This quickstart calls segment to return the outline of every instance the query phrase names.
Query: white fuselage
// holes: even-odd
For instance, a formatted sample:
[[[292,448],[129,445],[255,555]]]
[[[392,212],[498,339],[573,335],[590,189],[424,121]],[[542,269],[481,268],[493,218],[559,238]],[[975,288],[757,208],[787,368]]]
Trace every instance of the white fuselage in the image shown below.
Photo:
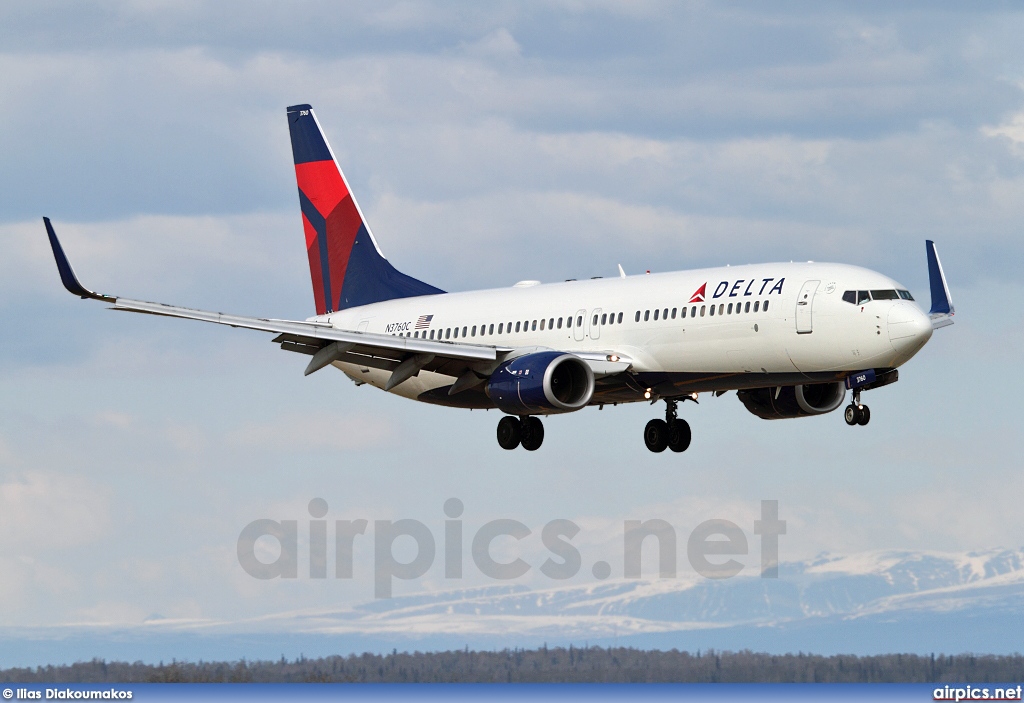
[[[763,374],[765,379],[788,375],[852,372],[873,368],[896,368],[910,359],[929,339],[933,330],[928,317],[911,299],[877,299],[858,304],[843,300],[844,291],[905,290],[902,285],[877,272],[849,265],[810,262],[762,264],[547,284],[529,283],[506,288],[397,299],[349,309],[316,318],[339,329],[430,338],[522,350],[538,348],[572,352],[604,352],[632,359],[631,374],[698,374],[707,379],[722,375],[715,388],[724,391],[750,384],[751,375]],[[450,376],[425,371],[394,388],[392,392],[411,398],[453,382]],[[336,361],[336,365],[353,378],[383,388],[391,373]],[[695,294],[704,286],[703,302]]]

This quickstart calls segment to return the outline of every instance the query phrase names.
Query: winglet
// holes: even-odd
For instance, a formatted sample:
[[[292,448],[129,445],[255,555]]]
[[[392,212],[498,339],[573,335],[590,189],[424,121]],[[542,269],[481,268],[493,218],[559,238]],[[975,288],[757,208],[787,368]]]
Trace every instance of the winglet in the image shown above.
[[[955,311],[942,266],[937,254],[934,242],[926,239],[926,247],[928,262],[931,297],[931,304],[930,315],[953,315]]]
[[[115,297],[95,293],[84,287],[77,278],[65,254],[48,217],[43,217],[44,222],[59,273],[64,287],[71,293],[84,299],[89,298],[101,300],[112,303],[117,301]]]

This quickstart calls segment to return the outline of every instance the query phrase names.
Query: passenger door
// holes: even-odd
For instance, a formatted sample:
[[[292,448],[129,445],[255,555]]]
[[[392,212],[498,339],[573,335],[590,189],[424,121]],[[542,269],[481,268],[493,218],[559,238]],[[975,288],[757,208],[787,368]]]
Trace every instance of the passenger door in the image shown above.
[[[812,317],[813,299],[820,282],[819,280],[811,280],[805,282],[799,292],[796,305],[796,330],[798,334],[808,334],[813,331],[812,324]]]

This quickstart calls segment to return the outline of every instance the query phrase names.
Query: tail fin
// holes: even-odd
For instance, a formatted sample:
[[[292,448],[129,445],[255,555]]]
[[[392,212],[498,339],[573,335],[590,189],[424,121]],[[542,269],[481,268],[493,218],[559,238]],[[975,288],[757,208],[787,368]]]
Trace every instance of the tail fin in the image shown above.
[[[327,142],[310,105],[295,105],[287,108],[289,126],[307,250],[317,315],[391,299],[443,293],[443,291],[397,271],[382,255],[369,229]]]

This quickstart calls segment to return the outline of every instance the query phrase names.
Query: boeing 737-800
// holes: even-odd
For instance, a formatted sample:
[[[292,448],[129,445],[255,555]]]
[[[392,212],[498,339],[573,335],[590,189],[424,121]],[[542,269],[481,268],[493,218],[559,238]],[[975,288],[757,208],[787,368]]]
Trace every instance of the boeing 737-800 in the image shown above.
[[[853,391],[844,416],[849,425],[866,425],[871,417],[861,393],[897,381],[899,368],[923,347],[936,329],[953,323],[954,308],[933,242],[926,243],[931,299],[930,312],[922,312],[905,286],[880,273],[850,265],[823,263],[774,263],[626,276],[620,266],[619,277],[545,284],[524,280],[508,288],[449,293],[399,272],[383,256],[309,104],[286,108],[317,315],[301,321],[255,318],[202,311],[96,293],[80,284],[47,217],[44,221],[63,284],[74,295],[110,302],[114,309],[198,320],[273,333],[282,349],[310,356],[306,375],[332,365],[357,382],[415,400],[462,409],[497,409],[505,413],[497,425],[497,442],[506,449],[538,450],[545,436],[541,416],[607,404],[665,401],[665,419],[652,419],[644,429],[645,444],[652,452],[683,451],[690,445],[691,427],[677,415],[679,403],[703,393],[735,391],[747,410],[763,419],[797,418],[835,411]]]

